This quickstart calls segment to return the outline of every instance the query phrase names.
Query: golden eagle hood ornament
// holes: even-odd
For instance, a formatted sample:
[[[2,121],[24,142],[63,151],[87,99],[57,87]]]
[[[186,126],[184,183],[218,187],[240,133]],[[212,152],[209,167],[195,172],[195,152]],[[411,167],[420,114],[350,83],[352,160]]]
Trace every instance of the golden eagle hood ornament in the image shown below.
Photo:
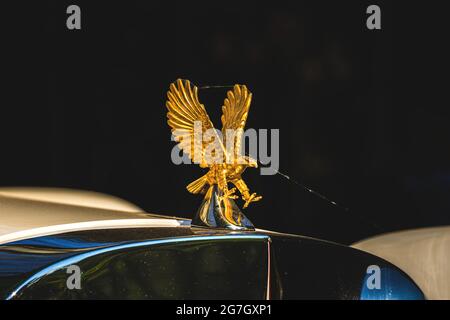
[[[237,188],[244,202],[244,209],[252,202],[258,201],[263,197],[255,193],[251,193],[241,176],[247,167],[257,168],[257,161],[241,154],[243,134],[252,96],[245,85],[235,85],[232,90],[228,91],[222,108],[223,114],[221,118],[222,126],[222,132],[215,129],[209,117],[203,104],[198,101],[198,88],[186,80],[179,79],[171,85],[167,94],[168,124],[171,128],[172,134],[179,147],[191,160],[202,168],[210,168],[207,173],[187,186],[188,191],[194,194],[205,194],[204,200],[192,222],[193,226],[220,228],[239,230],[254,230],[254,226],[233,201],[239,197],[235,194]],[[235,186],[229,190],[229,183]]]

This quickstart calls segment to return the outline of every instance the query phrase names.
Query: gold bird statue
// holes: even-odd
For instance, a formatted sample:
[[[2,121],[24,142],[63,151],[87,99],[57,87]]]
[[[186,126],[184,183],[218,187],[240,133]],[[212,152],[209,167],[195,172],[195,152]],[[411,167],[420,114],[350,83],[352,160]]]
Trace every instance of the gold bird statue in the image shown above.
[[[221,133],[215,129],[209,117],[203,104],[198,101],[198,88],[186,80],[179,79],[170,85],[170,89],[167,93],[168,124],[171,128],[172,134],[179,147],[191,160],[202,168],[210,168],[207,173],[187,186],[187,190],[194,194],[206,194],[204,202],[197,215],[204,226],[227,227],[240,227],[245,228],[246,217],[240,212],[233,200],[239,198],[235,193],[237,188],[244,202],[244,209],[252,202],[261,200],[262,196],[251,192],[242,178],[242,174],[248,167],[257,168],[257,161],[241,154],[243,135],[252,96],[245,85],[234,85],[233,90],[228,91],[222,109],[223,113],[221,117],[222,127]],[[217,226],[217,221],[207,221],[208,219],[225,220]],[[217,216],[213,219],[209,211],[213,210]],[[228,188],[229,183],[235,186],[230,189]],[[253,227],[248,220],[248,226]]]

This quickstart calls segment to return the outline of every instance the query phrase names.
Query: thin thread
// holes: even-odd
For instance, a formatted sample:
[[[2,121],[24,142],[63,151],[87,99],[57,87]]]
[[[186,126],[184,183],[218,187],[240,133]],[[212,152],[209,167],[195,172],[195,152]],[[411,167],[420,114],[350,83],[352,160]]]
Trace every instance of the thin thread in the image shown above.
[[[224,88],[231,88],[235,87],[232,85],[211,85],[209,86],[203,86],[198,88],[201,89],[207,89]]]
[[[310,188],[294,179],[287,175],[277,170],[273,169],[271,169],[275,172],[290,181],[299,186],[308,192],[311,193],[325,201],[330,203],[335,206],[345,211],[349,211],[349,208],[343,206],[332,200],[320,193]]]
[[[354,218],[355,218],[361,222],[367,223],[379,231],[382,231],[380,227],[375,223],[373,221],[365,220],[351,214],[349,208],[340,205],[336,202],[331,200],[325,196],[318,192],[308,187],[287,175],[277,170],[270,168],[272,170],[286,179],[298,186],[312,194],[316,196],[338,208],[342,209],[350,216]]]

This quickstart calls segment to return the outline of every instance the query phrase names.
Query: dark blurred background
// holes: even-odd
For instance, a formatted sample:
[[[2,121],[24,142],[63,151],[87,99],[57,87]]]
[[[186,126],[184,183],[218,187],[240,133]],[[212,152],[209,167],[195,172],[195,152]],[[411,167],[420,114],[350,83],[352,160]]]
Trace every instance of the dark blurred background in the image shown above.
[[[123,1],[113,2],[49,1],[4,11],[13,19],[3,40],[8,57],[3,60],[8,70],[1,109],[0,187],[17,185],[64,187],[99,191],[122,197],[153,213],[192,217],[202,198],[189,194],[184,187],[201,174],[201,169],[193,166],[171,164],[170,153],[173,146],[166,120],[165,96],[169,83],[178,78],[189,79],[199,86],[212,85],[246,84],[254,96],[247,128],[280,128],[280,170],[348,208],[348,212],[332,206],[279,176],[260,176],[256,170],[247,170],[245,179],[251,189],[265,198],[244,211],[257,227],[348,243],[382,232],[450,223],[450,173],[448,103],[437,99],[437,94],[445,91],[446,83],[427,76],[429,72],[443,73],[439,50],[431,49],[439,27],[421,23],[423,16],[409,15],[406,6],[377,1],[382,11],[382,30],[370,31],[366,27],[368,1],[279,1],[266,3],[259,1]],[[200,97],[220,129],[219,112],[227,89],[200,90]],[[66,28],[66,7],[71,4],[80,5],[82,12],[82,29],[74,32]],[[423,15],[440,9],[426,7],[419,10]],[[424,91],[425,86],[431,84],[433,91]]]

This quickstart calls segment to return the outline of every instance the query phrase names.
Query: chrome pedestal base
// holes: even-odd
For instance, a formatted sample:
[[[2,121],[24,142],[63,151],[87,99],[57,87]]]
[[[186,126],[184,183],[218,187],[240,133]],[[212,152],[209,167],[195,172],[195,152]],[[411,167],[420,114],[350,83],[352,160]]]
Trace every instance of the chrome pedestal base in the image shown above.
[[[216,228],[236,230],[247,230],[251,231],[255,228],[252,223],[241,211],[236,204],[233,199],[227,198],[223,198],[221,202],[220,200],[223,194],[215,184],[209,188],[201,205],[192,221],[192,226],[201,227]]]

